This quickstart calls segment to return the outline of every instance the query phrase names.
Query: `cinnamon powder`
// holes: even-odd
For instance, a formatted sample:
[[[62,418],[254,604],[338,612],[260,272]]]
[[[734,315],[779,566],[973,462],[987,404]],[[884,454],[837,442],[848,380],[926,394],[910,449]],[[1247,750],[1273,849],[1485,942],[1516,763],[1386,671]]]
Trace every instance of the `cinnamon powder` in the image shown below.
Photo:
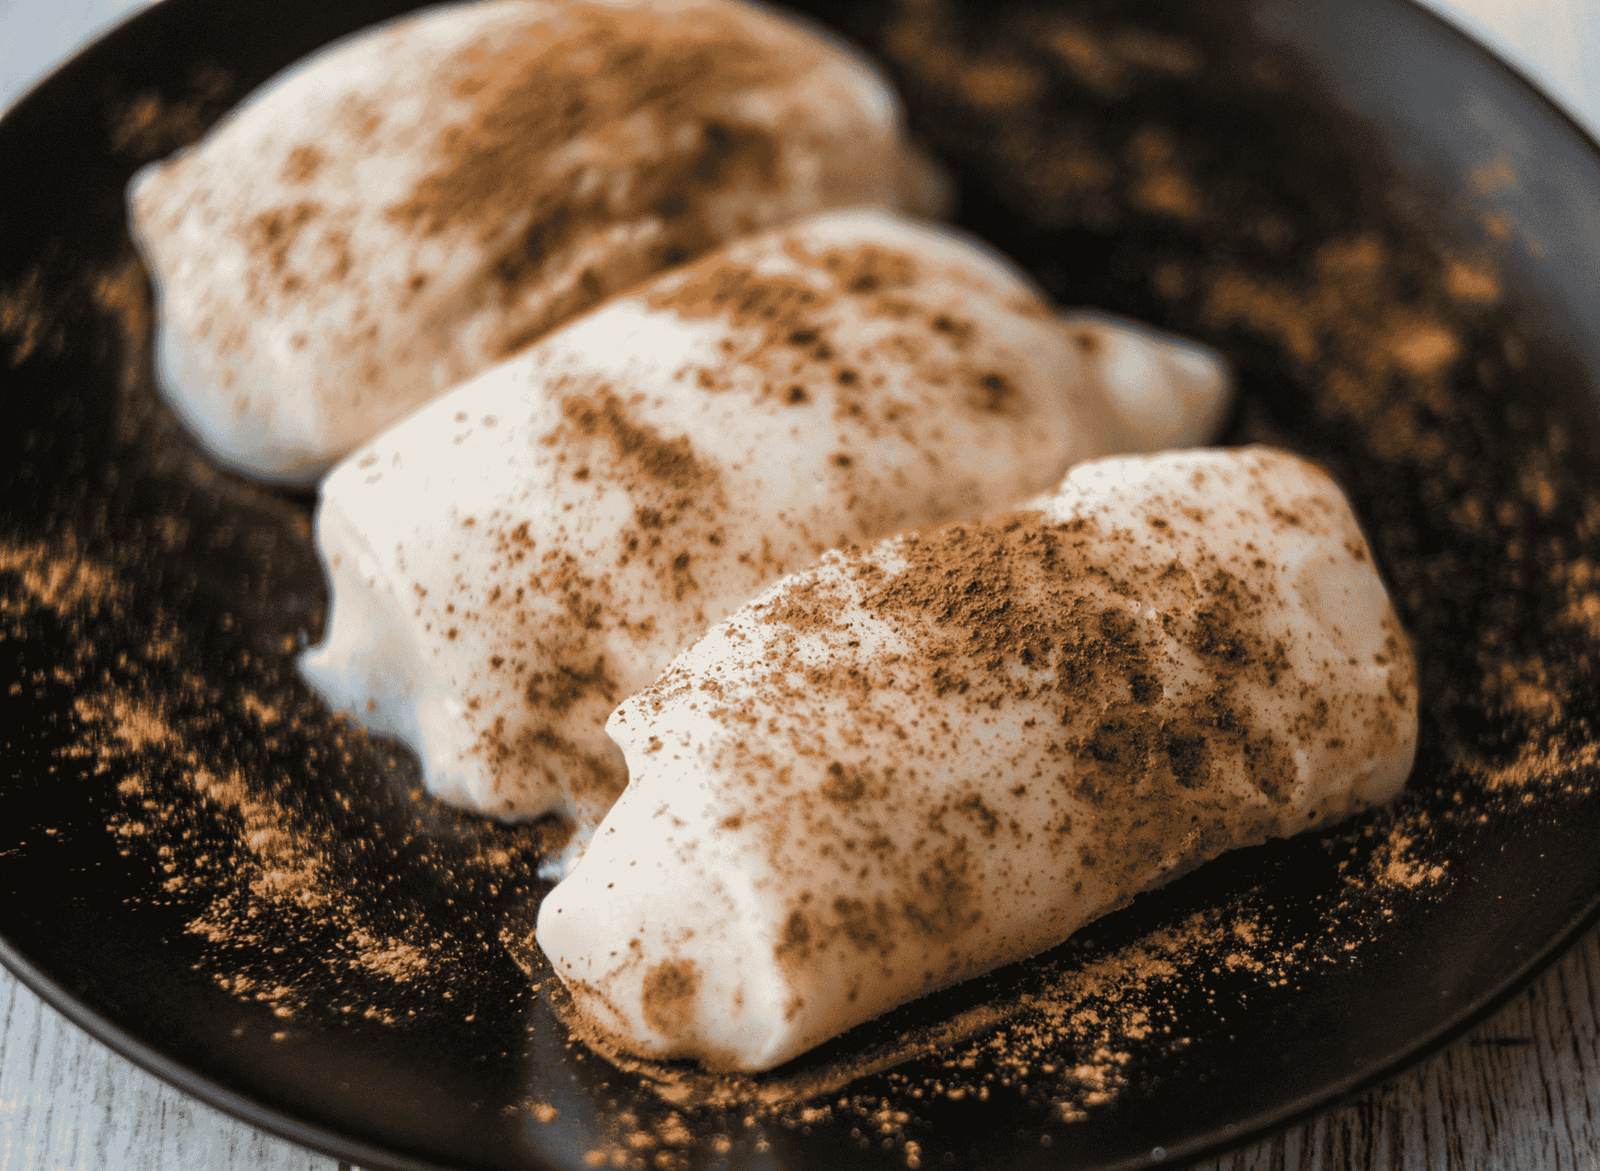
[[[602,437],[608,442],[617,458],[636,469],[647,481],[676,490],[703,489],[716,475],[696,460],[689,440],[685,435],[671,440],[663,439],[653,428],[636,423],[629,417],[622,401],[607,388],[601,388],[593,398],[583,395],[572,395],[562,400],[563,415],[571,422],[575,434],[586,439]],[[557,436],[550,436],[546,443],[559,441]]]
[[[105,828],[122,854],[149,868],[152,882],[127,900],[130,914],[145,906],[178,908],[194,970],[230,995],[268,1007],[285,1037],[297,1026],[355,1017],[398,1028],[419,1016],[448,1014],[453,1000],[470,1006],[478,970],[437,928],[410,933],[398,929],[394,912],[358,879],[361,848],[315,810],[292,777],[259,767],[259,754],[327,733],[308,727],[327,718],[297,701],[270,669],[257,675],[255,686],[221,685],[193,668],[202,659],[190,632],[134,586],[142,558],[165,545],[159,525],[152,534],[97,549],[71,532],[40,543],[0,543],[0,632],[8,642],[39,639],[50,623],[62,652],[53,670],[12,688],[9,703],[69,691],[69,740],[58,751],[59,766],[77,779],[106,777]],[[561,839],[552,825],[489,833],[486,845],[456,856],[442,837],[428,848],[441,880],[461,888],[513,886]],[[345,759],[366,737],[351,732]],[[408,796],[420,812],[429,806],[417,792]],[[373,842],[386,855],[396,847]]]
[[[972,321],[923,304],[913,291],[923,265],[900,250],[871,245],[813,252],[797,239],[789,240],[784,251],[806,268],[806,278],[762,271],[732,259],[712,259],[689,268],[679,280],[647,294],[647,305],[690,321],[721,320],[737,331],[749,331],[754,339],[737,352],[737,360],[771,375],[762,392],[790,406],[804,406],[814,399],[807,382],[827,376],[840,399],[834,417],[867,427],[869,436],[903,421],[910,408],[876,393],[881,377],[869,372],[876,354],[853,354],[829,324],[838,317],[830,312],[841,298],[854,298],[867,318],[889,318],[905,325],[882,345],[891,361],[912,362],[916,378],[936,387],[954,383],[966,387],[966,401],[978,410],[1000,414],[1020,411],[1025,404],[1007,371],[964,359],[974,345],[977,329]],[[702,386],[717,391],[730,385],[709,371],[701,371]],[[834,465],[845,470],[854,464],[850,454],[839,452]],[[1037,306],[1020,304],[1017,312],[1035,311]]]
[[[607,191],[593,201],[592,215],[608,209],[613,218],[629,218],[656,205],[671,218],[681,218],[710,184],[724,178],[718,171],[752,129],[722,121],[727,95],[777,85],[809,66],[809,58],[777,53],[753,41],[736,21],[710,10],[665,13],[575,3],[556,18],[524,30],[512,44],[495,49],[486,44],[466,52],[473,67],[453,82],[454,96],[474,99],[474,119],[445,133],[439,144],[443,163],[388,214],[429,235],[464,224],[478,225],[487,240],[508,220],[528,213],[530,178],[548,172],[553,155],[575,141],[600,141],[623,131],[628,118],[644,117],[657,127],[691,126],[722,150],[671,153],[653,169],[641,169],[621,200]],[[532,208],[533,232],[550,233],[552,204]],[[526,260],[535,261],[554,244],[529,236]],[[765,187],[774,180],[768,163],[755,169]]]
[[[580,242],[615,224],[655,218],[661,226],[635,276],[671,266],[711,249],[721,238],[713,226],[712,200],[720,190],[777,191],[782,143],[773,130],[737,112],[742,97],[781,86],[816,63],[802,43],[764,44],[728,15],[703,9],[669,13],[574,3],[503,45],[485,43],[462,54],[467,67],[452,82],[453,94],[475,102],[471,120],[447,129],[437,143],[440,165],[386,212],[392,220],[424,236],[466,228],[486,243],[503,238],[508,223],[528,225],[489,266],[507,305]],[[594,303],[614,287],[609,274],[585,270],[572,278],[572,287],[532,323],[501,343],[502,356],[514,353],[553,324]],[[581,161],[594,156],[626,161],[626,170],[606,181]],[[661,144],[659,149],[640,151],[642,136]]]

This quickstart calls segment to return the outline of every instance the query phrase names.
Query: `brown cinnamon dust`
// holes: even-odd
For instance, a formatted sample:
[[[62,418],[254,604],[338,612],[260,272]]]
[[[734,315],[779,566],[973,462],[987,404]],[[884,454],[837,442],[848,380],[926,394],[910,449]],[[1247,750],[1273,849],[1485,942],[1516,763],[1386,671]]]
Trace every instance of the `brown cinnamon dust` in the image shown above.
[[[425,235],[470,227],[487,242],[502,237],[509,222],[527,222],[528,228],[499,254],[490,271],[508,302],[601,230],[648,216],[660,217],[662,228],[646,257],[629,261],[632,280],[705,252],[719,241],[712,204],[719,191],[772,192],[779,186],[783,141],[772,129],[738,113],[738,97],[781,87],[816,64],[799,43],[766,44],[729,15],[708,10],[671,13],[576,3],[503,45],[476,45],[462,57],[468,67],[451,82],[455,96],[475,99],[472,121],[446,130],[439,143],[441,162],[408,196],[387,209],[391,219]],[[514,353],[552,325],[619,289],[613,273],[585,268],[566,297],[500,345],[502,355]],[[595,184],[574,162],[573,143],[630,164],[621,178]],[[640,151],[636,145],[644,124],[665,144],[661,150]],[[554,178],[571,171],[570,183]]]

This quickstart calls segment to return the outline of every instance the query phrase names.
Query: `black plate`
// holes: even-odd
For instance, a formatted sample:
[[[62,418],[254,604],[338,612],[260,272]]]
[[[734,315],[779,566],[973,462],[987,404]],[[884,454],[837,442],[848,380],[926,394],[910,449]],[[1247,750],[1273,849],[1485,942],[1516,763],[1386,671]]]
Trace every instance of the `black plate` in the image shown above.
[[[1600,160],[1592,143],[1507,69],[1429,15],[1398,0],[952,4],[934,0],[810,5],[884,59],[904,91],[917,129],[961,179],[962,221],[1028,266],[1058,299],[1136,314],[1218,344],[1235,362],[1245,392],[1227,438],[1284,443],[1325,463],[1350,488],[1421,655],[1424,717],[1419,765],[1400,809],[1347,827],[1230,856],[1097,924],[1047,956],[894,1013],[765,1080],[709,1085],[683,1070],[621,1071],[570,1042],[524,935],[544,829],[493,827],[422,800],[412,761],[328,716],[293,674],[291,651],[319,635],[326,600],[308,538],[309,498],[259,489],[206,465],[150,393],[148,287],[123,230],[122,188],[136,166],[194,138],[240,95],[315,46],[407,7],[391,0],[166,0],[92,46],[13,109],[0,127],[9,180],[0,196],[0,613],[6,742],[0,811],[0,957],[46,998],[120,1051],[242,1118],[368,1167],[882,1166],[1124,1167],[1228,1146],[1382,1079],[1479,1018],[1552,958],[1600,909],[1600,772],[1591,713],[1600,711],[1599,303]]]

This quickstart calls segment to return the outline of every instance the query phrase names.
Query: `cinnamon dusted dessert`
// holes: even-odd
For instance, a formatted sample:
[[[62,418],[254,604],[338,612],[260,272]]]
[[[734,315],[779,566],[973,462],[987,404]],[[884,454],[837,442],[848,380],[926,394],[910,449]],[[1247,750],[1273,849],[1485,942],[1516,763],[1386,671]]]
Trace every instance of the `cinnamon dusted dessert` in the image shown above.
[[[582,1014],[608,1044],[646,1058],[694,1058],[713,1068],[763,1071],[899,1004],[1058,944],[1090,920],[1230,849],[1323,826],[1398,795],[1412,763],[1418,722],[1415,663],[1358,525],[1336,484],[1290,454],[1256,448],[1110,459],[1077,467],[1056,494],[1019,513],[900,534],[786,578],[710,631],[651,686],[620,704],[608,727],[626,755],[632,779],[572,874],[543,901],[536,935]]]
[[[333,596],[324,642],[303,658],[303,674],[332,705],[415,749],[434,793],[498,817],[531,817],[558,810],[591,829],[625,786],[628,770],[604,723],[617,703],[655,679],[677,653],[774,579],[812,564],[827,548],[1011,506],[1057,481],[1070,464],[1101,453],[1147,446],[1143,423],[1106,392],[1088,335],[1062,327],[1025,280],[965,236],[875,211],[830,212],[734,245],[617,298],[410,416],[334,469],[322,486],[316,535]],[[1170,363],[1169,342],[1135,333],[1138,343],[1158,348],[1149,394],[1169,399],[1155,442],[1201,442],[1228,390],[1220,362]],[[1099,336],[1123,342],[1124,327],[1100,321]]]
[[[1095,310],[1078,309],[1057,315],[1083,360],[1088,375],[1111,405],[1126,432],[1138,438],[1123,450],[1146,451],[1194,445],[1216,435],[1232,402],[1231,393],[1220,393],[1226,370],[1218,354],[1197,342],[1171,335],[1136,320]]]
[[[829,37],[765,8],[729,0],[488,0],[437,7],[345,40],[311,57],[258,90],[197,145],[138,174],[129,188],[132,233],[156,283],[158,383],[179,414],[215,458],[241,471],[280,482],[310,484],[335,460],[440,392],[514,353],[562,321],[657,272],[731,240],[824,208],[868,204],[937,215],[943,200],[942,178],[905,142],[897,96],[873,66]]]

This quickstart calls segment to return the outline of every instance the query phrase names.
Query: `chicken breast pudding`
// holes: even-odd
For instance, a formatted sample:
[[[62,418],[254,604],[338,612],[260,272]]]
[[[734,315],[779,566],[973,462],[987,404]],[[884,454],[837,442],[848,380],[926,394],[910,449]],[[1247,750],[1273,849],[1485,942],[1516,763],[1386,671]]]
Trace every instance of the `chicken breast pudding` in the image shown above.
[[[652,1058],[694,1058],[716,1069],[763,1071],[897,1005],[1056,945],[1094,918],[1228,850],[1326,825],[1399,795],[1411,767],[1417,736],[1416,666],[1362,534],[1339,488],[1320,470],[1286,453],[1258,448],[1102,460],[1075,468],[1055,494],[1001,517],[898,534],[787,577],[713,629],[611,717],[609,729],[626,756],[631,780],[575,869],[541,904],[536,936],[586,1022],[620,1051]]]

